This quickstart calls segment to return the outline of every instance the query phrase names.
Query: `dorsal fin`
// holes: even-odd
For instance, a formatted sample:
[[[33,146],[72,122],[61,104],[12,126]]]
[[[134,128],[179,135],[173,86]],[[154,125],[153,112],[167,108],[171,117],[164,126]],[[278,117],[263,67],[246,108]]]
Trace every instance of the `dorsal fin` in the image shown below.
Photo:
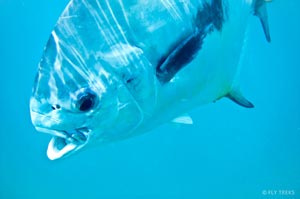
[[[271,2],[273,0],[255,0],[254,5],[254,15],[258,17],[262,25],[265,36],[267,41],[270,42],[271,42],[271,38],[270,33],[268,21],[268,15],[266,5],[267,2]]]
[[[244,107],[247,108],[254,108],[254,105],[242,95],[240,91],[236,90],[232,90],[232,91],[228,93],[225,97],[229,98],[230,99],[239,105]]]

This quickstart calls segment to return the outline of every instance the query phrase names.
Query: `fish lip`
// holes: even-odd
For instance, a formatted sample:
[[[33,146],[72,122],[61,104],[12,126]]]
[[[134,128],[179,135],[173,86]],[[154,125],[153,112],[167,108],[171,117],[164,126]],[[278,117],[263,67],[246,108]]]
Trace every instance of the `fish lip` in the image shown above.
[[[35,127],[37,131],[45,133],[68,140],[68,142],[81,143],[85,142],[88,140],[90,131],[91,131],[89,128],[85,127],[76,128],[71,130],[62,130],[52,129],[40,127]]]
[[[48,159],[53,160],[68,156],[69,155],[85,146],[88,142],[89,138],[89,134],[91,130],[86,127],[77,128],[72,130],[67,130],[69,131],[63,130],[49,129],[40,127],[36,127],[36,131],[37,130],[41,132],[53,135],[53,136],[48,145],[47,153]]]
[[[50,160],[54,160],[59,159],[66,156],[71,154],[73,152],[78,150],[83,147],[82,145],[78,145],[74,143],[67,143],[64,138],[62,138],[57,136],[53,136],[48,145],[47,152],[47,156]]]

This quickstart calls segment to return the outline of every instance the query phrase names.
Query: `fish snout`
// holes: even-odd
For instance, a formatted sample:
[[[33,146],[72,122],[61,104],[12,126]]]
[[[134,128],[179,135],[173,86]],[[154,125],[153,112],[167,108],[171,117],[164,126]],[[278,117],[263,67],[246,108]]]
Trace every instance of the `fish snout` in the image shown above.
[[[31,112],[32,122],[38,132],[45,133],[53,136],[48,145],[47,151],[47,155],[50,160],[61,159],[59,158],[65,157],[80,149],[86,145],[89,142],[91,130],[87,127],[73,128],[65,128],[65,130],[62,130],[62,126],[58,119],[57,121],[51,117],[32,111]]]
[[[82,121],[84,120],[75,117],[71,117],[71,114],[58,105],[53,105],[47,102],[47,100],[37,100],[36,98],[32,97],[30,101],[30,112],[32,123],[37,131],[39,132],[48,134],[52,136],[52,138],[48,144],[47,155],[50,160],[60,159],[61,158],[67,156],[80,149],[87,144],[90,139],[91,129],[84,126],[84,123],[74,121]]]
[[[30,101],[30,112],[32,124],[37,128],[37,127],[48,128],[52,128],[56,126],[59,126],[61,122],[57,114],[55,114],[52,106],[46,103],[42,103],[33,98]]]

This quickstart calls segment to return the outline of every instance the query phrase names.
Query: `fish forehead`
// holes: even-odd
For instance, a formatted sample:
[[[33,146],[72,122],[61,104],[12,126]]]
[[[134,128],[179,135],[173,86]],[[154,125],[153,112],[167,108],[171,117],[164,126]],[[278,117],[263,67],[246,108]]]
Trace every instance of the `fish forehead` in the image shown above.
[[[35,96],[42,96],[49,98],[53,98],[54,95],[56,99],[68,98],[77,90],[83,87],[95,87],[104,91],[109,78],[111,80],[110,73],[106,71],[99,61],[96,60],[91,56],[82,57],[82,49],[66,44],[65,40],[58,37],[56,30],[53,30],[46,46],[41,60],[39,64],[38,72],[35,80],[33,92]]]
[[[64,46],[71,46],[80,52],[80,55],[84,58],[90,55],[95,55],[99,52],[108,50],[113,46],[120,43],[128,44],[129,43],[138,46],[143,46],[143,50],[155,45],[146,41],[154,42],[155,38],[150,35],[155,34],[160,34],[159,29],[167,29],[173,27],[174,34],[170,36],[171,40],[176,39],[176,35],[180,35],[180,30],[186,26],[192,26],[192,17],[196,12],[197,8],[202,1],[178,1],[170,0],[166,1],[156,0],[150,1],[134,0],[126,1],[118,0],[112,1],[104,0],[102,1],[88,0],[81,1],[75,0],[70,3],[61,16],[55,28],[56,34]],[[168,46],[168,42],[165,41],[165,46]]]
[[[34,87],[34,91],[38,91],[48,97],[58,95],[61,93],[59,98],[66,95],[64,94],[72,92],[82,87],[94,84],[103,89],[104,82],[101,76],[105,76],[107,80],[109,73],[101,65],[101,61],[97,58],[101,52],[106,51],[115,43],[123,41],[119,35],[105,26],[101,27],[99,23],[103,23],[107,16],[105,15],[98,14],[104,12],[101,7],[97,8],[98,6],[95,1],[71,1],[69,5],[63,13],[53,31],[52,32],[44,51],[35,83]],[[119,59],[123,58],[119,54]],[[103,19],[98,18],[101,15]]]

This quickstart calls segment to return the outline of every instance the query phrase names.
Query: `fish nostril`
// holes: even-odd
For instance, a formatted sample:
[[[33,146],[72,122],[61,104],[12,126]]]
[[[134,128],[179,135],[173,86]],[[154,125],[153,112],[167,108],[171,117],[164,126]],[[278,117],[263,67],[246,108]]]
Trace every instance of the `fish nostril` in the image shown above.
[[[51,106],[52,110],[58,110],[62,107],[60,105],[56,104]]]

